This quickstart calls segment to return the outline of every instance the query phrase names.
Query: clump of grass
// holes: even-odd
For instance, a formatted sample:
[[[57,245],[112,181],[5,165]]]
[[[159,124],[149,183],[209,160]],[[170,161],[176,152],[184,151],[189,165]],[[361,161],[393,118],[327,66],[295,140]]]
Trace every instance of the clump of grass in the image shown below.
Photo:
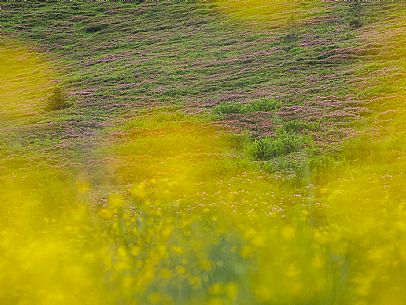
[[[248,112],[254,112],[261,111],[268,112],[277,110],[281,107],[281,103],[279,101],[270,99],[259,99],[249,104],[245,105],[245,111]]]
[[[249,113],[262,111],[265,112],[269,112],[274,111],[280,108],[281,104],[278,100],[268,99],[262,98],[264,99],[259,99],[247,104],[242,104],[234,102],[228,102],[220,104],[214,108],[214,113],[220,115],[224,115],[238,113],[242,114],[243,113]]]
[[[61,110],[66,108],[70,106],[70,104],[68,101],[68,96],[66,92],[62,87],[58,86],[56,86],[51,95],[48,99],[47,101],[46,110],[50,111]]]
[[[363,26],[362,6],[361,2],[357,1],[350,3],[350,7],[351,15],[349,22],[350,27],[355,29],[359,28]]]
[[[249,150],[252,157],[256,160],[263,161],[267,161],[277,157],[286,156],[294,152],[297,152],[302,150],[307,142],[308,142],[308,138],[302,135],[294,133],[289,133],[282,130],[277,137],[267,137],[260,139],[255,140],[250,146]]]
[[[99,32],[106,28],[108,26],[105,24],[93,24],[95,25],[90,25],[85,28],[84,31],[87,33],[94,33]]]

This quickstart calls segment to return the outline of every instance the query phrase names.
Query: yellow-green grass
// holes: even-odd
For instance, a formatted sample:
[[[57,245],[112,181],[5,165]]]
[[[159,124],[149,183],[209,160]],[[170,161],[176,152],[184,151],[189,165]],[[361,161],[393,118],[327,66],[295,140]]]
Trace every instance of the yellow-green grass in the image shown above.
[[[29,49],[27,45],[13,39],[2,37],[0,41],[0,71],[2,79],[0,86],[0,115],[1,125],[9,127],[20,120],[22,124],[33,123],[40,113],[46,108],[47,100],[55,85],[56,73],[46,57],[42,54]]]
[[[119,302],[126,304],[254,304],[300,304],[304,303],[327,304],[349,304],[374,299],[376,304],[384,304],[389,298],[393,304],[402,304],[402,272],[404,264],[404,210],[397,208],[396,188],[388,188],[385,201],[381,200],[386,185],[379,183],[371,184],[369,177],[362,177],[357,166],[348,166],[338,182],[332,182],[321,189],[296,190],[282,184],[256,168],[242,153],[243,140],[211,126],[203,118],[191,118],[172,109],[139,115],[120,128],[107,132],[98,154],[105,167],[106,177],[101,184],[107,191],[97,198],[88,179],[42,165],[34,170],[3,179],[2,202],[8,202],[2,222],[2,280],[8,289],[1,296],[3,303],[64,304],[75,303],[115,304]]]
[[[406,100],[406,59],[405,55],[406,37],[406,24],[403,16],[406,12],[404,6],[398,6],[385,21],[366,29],[362,38],[368,42],[366,49],[357,50],[362,62],[359,71],[362,78],[356,85],[360,92],[359,96],[372,112],[368,117],[368,124],[362,128],[360,137],[347,144],[344,160],[337,179],[320,188],[320,200],[328,205],[329,222],[340,227],[345,231],[341,234],[348,240],[346,246],[352,244],[366,255],[357,261],[358,272],[353,275],[352,280],[356,287],[355,292],[359,301],[368,304],[403,304],[406,300],[402,287],[406,284],[404,276],[406,268],[405,244],[406,217],[404,192],[406,163],[406,114],[405,110]],[[363,266],[368,268],[363,270]]]
[[[213,0],[216,6],[219,11],[234,20],[241,23],[246,26],[254,27],[258,30],[271,29],[279,31],[282,29],[288,29],[302,24],[306,22],[311,22],[314,17],[320,16],[324,8],[331,4],[320,1],[303,1],[263,0],[242,0],[220,1]]]

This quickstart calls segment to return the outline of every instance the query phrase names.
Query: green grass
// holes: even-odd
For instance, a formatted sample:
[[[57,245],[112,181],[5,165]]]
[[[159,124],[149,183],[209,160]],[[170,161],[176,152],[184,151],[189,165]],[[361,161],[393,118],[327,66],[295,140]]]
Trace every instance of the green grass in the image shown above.
[[[251,154],[256,160],[260,160],[264,161],[272,159],[277,157],[286,156],[292,153],[303,150],[305,143],[309,141],[300,134],[291,133],[287,133],[283,132],[275,137],[269,137],[260,139],[253,142],[251,149]]]
[[[31,137],[61,139],[71,137],[64,149],[78,149],[76,143],[97,131],[100,125],[109,125],[118,117],[134,108],[150,107],[166,105],[182,105],[187,108],[204,110],[208,107],[214,107],[214,112],[238,111],[245,115],[263,111],[277,111],[280,106],[291,106],[309,103],[318,97],[340,97],[345,100],[352,92],[346,81],[346,76],[352,64],[351,58],[340,58],[335,54],[347,54],[347,48],[354,46],[356,32],[345,19],[352,14],[352,6],[342,3],[326,3],[315,18],[324,17],[319,21],[311,22],[296,28],[293,39],[289,29],[270,32],[240,26],[238,22],[228,19],[215,9],[215,5],[210,3],[188,2],[174,2],[169,3],[97,3],[99,4],[70,2],[64,4],[35,2],[25,3],[7,2],[2,7],[2,23],[4,33],[32,42],[51,54],[61,70],[63,84],[72,96],[75,105],[59,114],[57,130],[49,124],[38,125],[35,135],[19,130],[21,141],[28,142]],[[309,111],[319,107],[323,113],[316,120],[321,123],[329,120],[328,115],[331,110],[320,105],[309,105]],[[322,124],[320,132],[339,134],[341,124]],[[255,136],[261,136],[275,131],[273,127],[266,127]],[[240,128],[238,121],[227,123]],[[54,120],[54,116],[50,117],[45,116],[43,121]]]
[[[0,123],[0,259],[1,303],[8,304],[207,304],[211,305],[318,304],[404,304],[405,265],[404,146],[403,76],[381,75],[377,68],[402,68],[402,41],[395,47],[384,39],[396,26],[385,16],[398,13],[387,4],[328,2],[308,20],[293,27],[272,28],[247,26],[220,13],[212,2],[63,2],[2,3],[2,31],[26,44],[17,52],[2,54],[2,73],[19,60],[23,63],[39,52],[48,54],[45,63],[33,61],[32,68],[2,83],[4,97],[9,92],[38,93],[37,87],[48,89],[32,100],[13,94],[24,107],[14,107],[17,112],[34,102],[34,111],[10,117]],[[374,51],[363,40],[374,41],[375,30],[384,31]],[[378,98],[368,109],[358,99]],[[32,86],[14,86],[28,75]],[[53,100],[52,112],[44,106]],[[365,133],[358,139],[355,131]],[[64,107],[67,99],[73,105]]]
[[[53,57],[55,64],[59,68],[61,85],[67,90],[72,106],[57,113],[42,114],[36,119],[43,123],[35,125],[35,133],[26,127],[14,132],[20,144],[42,152],[47,159],[49,150],[59,154],[62,163],[80,164],[80,160],[69,160],[79,156],[95,143],[94,136],[105,126],[116,124],[116,120],[135,109],[175,105],[180,105],[190,111],[214,112],[214,120],[242,133],[248,132],[254,139],[275,135],[280,128],[297,129],[293,132],[315,139],[317,155],[307,157],[312,158],[336,151],[359,116],[347,116],[348,101],[355,99],[352,87],[347,81],[356,59],[352,57],[352,49],[363,43],[355,38],[362,28],[354,28],[353,20],[362,15],[362,27],[379,20],[379,14],[386,13],[386,6],[366,3],[361,6],[348,3],[324,3],[305,24],[299,24],[297,20],[291,27],[270,30],[246,26],[219,12],[213,3],[188,2],[154,3],[88,3],[68,2],[63,4],[34,2],[27,3],[7,2],[2,6],[2,24],[4,33],[29,41]],[[335,116],[336,111],[342,111],[344,115]],[[386,87],[374,91],[386,92]],[[303,126],[294,127],[299,120]],[[54,107],[65,109],[65,104]],[[303,108],[299,111],[295,110],[296,105]],[[330,101],[337,103],[331,107]],[[231,115],[239,115],[234,120]]]
[[[236,113],[241,113],[239,114],[257,112],[259,111],[264,112],[269,112],[277,110],[281,107],[282,103],[275,100],[265,99],[259,99],[251,102],[247,104],[243,104],[232,102],[223,103],[213,108],[214,113],[220,115],[224,115]]]

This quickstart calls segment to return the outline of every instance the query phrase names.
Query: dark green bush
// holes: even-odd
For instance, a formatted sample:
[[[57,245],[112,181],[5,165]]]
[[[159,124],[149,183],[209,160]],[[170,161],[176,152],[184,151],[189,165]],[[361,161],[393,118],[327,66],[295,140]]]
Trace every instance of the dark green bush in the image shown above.
[[[107,25],[105,24],[93,24],[95,25],[90,25],[85,28],[84,31],[87,33],[95,33],[101,31],[106,28],[107,28]]]
[[[260,139],[255,140],[250,147],[252,156],[255,160],[259,160],[263,161],[270,160],[276,157],[285,156],[293,152],[296,152],[302,150],[307,139],[303,136],[298,134],[282,132],[278,136],[274,138],[268,137]]]

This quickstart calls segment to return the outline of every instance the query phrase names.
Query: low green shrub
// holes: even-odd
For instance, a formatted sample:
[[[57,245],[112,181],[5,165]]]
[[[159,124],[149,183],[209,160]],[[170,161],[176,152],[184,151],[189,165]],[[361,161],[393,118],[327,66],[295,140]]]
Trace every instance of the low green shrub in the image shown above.
[[[235,102],[228,102],[217,105],[214,109],[214,113],[220,115],[224,115],[236,113],[248,113],[257,112],[261,111],[268,112],[274,111],[280,108],[281,104],[279,101],[268,99],[259,99],[246,104],[243,104]]]
[[[70,106],[70,104],[68,101],[68,96],[66,92],[63,88],[58,86],[53,91],[51,95],[48,99],[47,101],[46,110],[51,111],[64,109]]]
[[[90,25],[85,28],[84,31],[87,33],[94,33],[99,32],[108,27],[107,26],[106,24],[93,24],[95,25]]]
[[[274,138],[270,137],[255,140],[250,147],[250,152],[252,157],[256,160],[265,161],[270,160],[276,157],[285,156],[291,153],[299,151],[303,149],[305,144],[309,140],[302,135],[293,133],[282,132]]]

